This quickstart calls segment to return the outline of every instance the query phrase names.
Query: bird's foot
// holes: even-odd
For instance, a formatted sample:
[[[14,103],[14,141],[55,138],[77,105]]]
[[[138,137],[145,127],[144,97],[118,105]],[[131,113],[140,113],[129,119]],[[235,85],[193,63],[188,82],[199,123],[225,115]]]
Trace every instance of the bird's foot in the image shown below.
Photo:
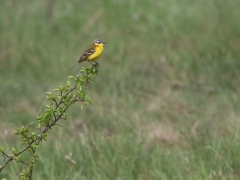
[[[95,62],[94,61],[95,64],[93,66],[99,67],[99,63]]]

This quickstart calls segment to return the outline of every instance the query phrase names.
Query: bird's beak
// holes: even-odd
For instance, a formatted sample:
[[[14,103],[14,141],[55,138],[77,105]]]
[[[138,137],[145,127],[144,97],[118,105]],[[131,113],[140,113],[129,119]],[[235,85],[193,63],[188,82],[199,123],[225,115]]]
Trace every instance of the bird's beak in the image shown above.
[[[102,42],[103,44],[107,44],[108,43]]]

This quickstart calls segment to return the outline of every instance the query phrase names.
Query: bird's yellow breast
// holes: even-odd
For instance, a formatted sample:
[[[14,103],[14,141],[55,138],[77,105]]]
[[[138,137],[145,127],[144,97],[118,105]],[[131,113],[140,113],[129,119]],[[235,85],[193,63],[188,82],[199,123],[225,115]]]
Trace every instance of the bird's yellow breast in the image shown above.
[[[89,56],[88,56],[87,60],[91,61],[96,59],[102,54],[103,50],[103,45],[101,44],[95,44],[95,52]]]

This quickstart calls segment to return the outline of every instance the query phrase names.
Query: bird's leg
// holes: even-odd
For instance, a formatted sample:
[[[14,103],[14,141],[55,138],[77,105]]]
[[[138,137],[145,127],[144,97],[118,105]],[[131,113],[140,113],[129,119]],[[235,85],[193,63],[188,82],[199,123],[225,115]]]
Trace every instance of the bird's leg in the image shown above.
[[[87,61],[89,62],[94,66],[99,67],[99,63],[98,63],[94,61]]]
[[[94,67],[95,64],[94,64],[90,61],[87,62],[91,63]]]

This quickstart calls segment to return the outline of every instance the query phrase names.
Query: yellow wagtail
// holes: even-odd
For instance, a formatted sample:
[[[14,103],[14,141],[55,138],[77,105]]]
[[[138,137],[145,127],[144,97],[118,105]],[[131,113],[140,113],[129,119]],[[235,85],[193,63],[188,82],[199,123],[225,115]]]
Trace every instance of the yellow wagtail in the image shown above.
[[[103,45],[106,44],[106,43],[102,41],[97,39],[97,40],[94,41],[92,45],[88,46],[81,56],[76,64],[74,64],[74,65],[70,70],[72,69],[78,64],[82,62],[87,60],[88,61],[92,64],[91,61],[93,61],[100,57],[101,53],[102,55],[103,49]],[[94,63],[98,65],[98,63],[96,62]]]

